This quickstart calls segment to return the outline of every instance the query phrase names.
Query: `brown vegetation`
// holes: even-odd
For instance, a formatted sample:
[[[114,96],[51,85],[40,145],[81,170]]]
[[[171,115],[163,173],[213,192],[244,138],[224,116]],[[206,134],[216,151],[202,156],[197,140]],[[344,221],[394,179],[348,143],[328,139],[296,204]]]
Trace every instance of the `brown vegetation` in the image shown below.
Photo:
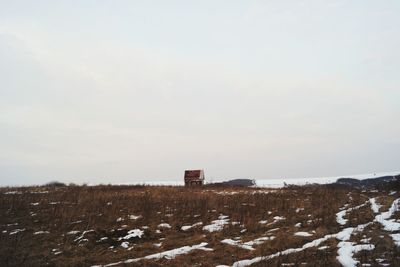
[[[214,266],[220,264],[232,265],[237,260],[272,254],[290,248],[300,247],[305,243],[328,234],[340,231],[335,215],[347,202],[351,206],[356,206],[365,202],[369,196],[381,196],[386,209],[395,197],[388,199],[386,191],[375,192],[318,186],[294,187],[279,189],[233,188],[199,188],[124,186],[50,186],[46,187],[6,188],[0,189],[0,266],[88,266],[112,263],[140,257],[181,247],[206,242],[213,251],[194,250],[188,254],[179,256],[174,259],[146,260],[140,261],[135,265],[162,266]],[[327,249],[310,248],[301,252],[278,257],[266,262],[257,263],[253,266],[280,266],[284,263],[294,263],[289,266],[338,266],[336,240],[330,239],[324,243]],[[388,253],[387,262],[392,263],[399,255],[390,238],[379,238],[380,225],[372,225],[367,235],[377,242],[377,250],[364,252],[358,256],[362,261],[371,263],[371,259],[378,250],[380,254]],[[253,245],[254,251],[222,243],[223,239],[240,237],[241,242],[246,242],[267,236],[275,238],[258,245]],[[346,216],[349,226],[371,221],[375,218],[368,206]],[[221,231],[207,232],[203,228],[221,215],[226,215],[229,220]],[[144,235],[124,240],[119,240],[133,229],[141,229]],[[312,233],[312,237],[300,237],[293,234],[299,231]],[[181,227],[199,224],[185,231]],[[168,224],[172,228],[160,227],[161,223]],[[124,241],[128,242],[127,247],[120,246]],[[361,239],[363,233],[354,237]],[[278,221],[277,216],[285,218]],[[22,231],[13,234],[18,229]]]

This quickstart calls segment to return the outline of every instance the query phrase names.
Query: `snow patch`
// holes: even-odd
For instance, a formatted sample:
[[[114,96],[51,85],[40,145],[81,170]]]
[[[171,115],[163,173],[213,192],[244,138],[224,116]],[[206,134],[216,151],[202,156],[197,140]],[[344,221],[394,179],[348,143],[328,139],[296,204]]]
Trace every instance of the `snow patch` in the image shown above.
[[[45,234],[49,234],[51,232],[47,231],[36,231],[38,232],[34,232],[33,235]]]
[[[254,250],[253,246],[262,244],[267,241],[275,239],[274,235],[269,237],[262,237],[255,239],[251,241],[246,242],[242,242],[239,236],[238,240],[229,239],[225,239],[220,242],[222,243],[238,247],[249,250]]]
[[[297,248],[290,248],[270,255],[257,257],[250,259],[241,260],[233,263],[232,267],[242,267],[251,265],[255,263],[272,259],[278,257],[282,255],[286,255],[294,253],[300,252],[306,249],[319,246],[322,242],[324,242],[329,239],[336,237],[335,233],[332,235],[327,235],[321,238],[317,239],[305,244],[301,247]]]
[[[398,234],[391,234],[391,236],[393,240],[396,245],[396,246],[400,247],[400,233],[396,233]]]
[[[229,221],[228,216],[222,215],[220,215],[217,220],[212,221],[212,224],[204,226],[203,229],[204,230],[210,232],[221,231],[224,227]]]
[[[120,241],[121,240],[126,240],[137,237],[141,238],[144,233],[145,232],[139,229],[135,229],[128,231],[128,234],[126,236],[122,237],[121,236],[118,240]]]
[[[297,232],[293,235],[298,236],[305,237],[309,237],[313,235],[314,234],[307,233],[309,232]]]
[[[372,211],[375,213],[379,213],[379,211],[382,206],[383,205],[381,205],[376,202],[376,198],[372,198],[368,201],[370,201]]]
[[[159,253],[152,254],[144,257],[132,259],[130,259],[123,261],[102,265],[106,267],[137,262],[146,259],[148,260],[153,259],[157,260],[162,258],[169,259],[174,259],[176,256],[190,253],[191,251],[196,250],[213,251],[213,249],[205,247],[209,244],[205,242],[202,242],[202,243],[195,245],[190,246],[186,246],[166,251]]]
[[[121,243],[121,247],[125,248],[126,250],[129,246],[129,242],[126,241]]]
[[[134,215],[129,215],[129,219],[132,220],[136,220],[142,217],[141,215],[136,216]]]
[[[158,228],[166,228],[170,229],[172,227],[167,223],[162,223],[158,225]]]
[[[21,232],[23,232],[27,229],[23,228],[25,229],[16,229],[10,232],[9,235],[13,235],[17,234]]]
[[[10,191],[2,193],[5,195],[9,195],[22,194],[22,192],[20,191]]]
[[[351,211],[359,209],[365,206],[369,203],[370,203],[370,200],[369,200],[364,203],[360,205],[347,209],[344,209],[336,213],[336,219],[337,223],[341,225],[345,225],[346,224],[348,220],[343,218],[345,216],[347,212],[351,212]]]
[[[71,231],[67,232],[67,235],[74,235],[79,233],[81,231]]]
[[[376,247],[374,245],[370,244],[354,245],[354,243],[345,241],[344,242],[340,242],[338,245],[339,249],[338,250],[338,254],[337,258],[340,263],[345,267],[356,267],[359,262],[353,258],[354,253],[356,253],[362,250],[372,250]]]
[[[394,200],[391,206],[387,212],[384,212],[376,216],[375,217],[376,221],[377,221],[383,226],[385,231],[396,231],[400,230],[400,223],[389,220],[388,219],[392,217],[395,212],[399,210],[399,205],[400,199],[395,199],[397,200]]]
[[[190,230],[190,229],[195,227],[200,226],[204,223],[200,222],[197,222],[199,223],[196,223],[192,225],[182,226],[181,229],[182,231],[186,231]]]

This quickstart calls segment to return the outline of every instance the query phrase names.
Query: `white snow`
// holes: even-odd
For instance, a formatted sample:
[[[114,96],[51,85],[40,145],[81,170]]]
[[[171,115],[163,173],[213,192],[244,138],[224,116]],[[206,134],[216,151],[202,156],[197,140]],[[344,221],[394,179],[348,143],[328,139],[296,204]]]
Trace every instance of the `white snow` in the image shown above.
[[[67,235],[73,235],[78,233],[81,231],[71,231],[67,232]]]
[[[166,228],[170,229],[172,227],[167,223],[162,223],[158,225],[158,228]]]
[[[219,195],[234,195],[239,193],[240,192],[232,191],[214,191],[213,189],[213,192]]]
[[[87,231],[83,231],[81,235],[74,240],[74,242],[79,241],[79,242],[83,241],[87,241],[87,239],[83,239],[85,235],[86,234],[92,232],[94,232],[94,230],[85,230]]]
[[[273,222],[266,224],[269,226],[274,224],[278,222],[286,219],[285,217],[281,216],[277,216],[273,217],[274,221],[271,221]]]
[[[342,210],[337,213],[336,214],[336,219],[337,223],[341,225],[345,225],[346,224],[348,220],[343,218],[345,216],[347,212],[351,212],[351,211],[359,209],[365,206],[369,203],[370,203],[370,200],[369,200],[364,203],[360,205],[347,209]]]
[[[371,208],[374,213],[379,213],[379,211],[382,206],[376,202],[376,198],[371,198],[370,200]]]
[[[356,253],[362,250],[373,250],[376,246],[369,244],[355,245],[355,242],[349,242],[351,235],[362,231],[369,225],[373,223],[371,222],[368,223],[359,225],[355,228],[351,227],[344,229],[337,234],[336,238],[342,241],[338,243],[338,254],[337,258],[340,263],[345,267],[356,267],[358,262],[353,257],[354,253]]]
[[[263,261],[272,259],[278,257],[282,255],[288,255],[288,254],[300,252],[308,248],[315,247],[319,246],[321,243],[331,238],[333,238],[337,235],[327,235],[323,237],[312,241],[303,245],[302,247],[298,248],[290,248],[267,256],[254,257],[256,258],[251,259],[247,259],[238,261],[233,263],[232,267],[242,267],[251,265],[255,263]]]
[[[126,250],[129,246],[129,242],[126,241],[121,243],[121,247],[125,248]]]
[[[239,247],[245,249],[250,250],[254,250],[254,248],[253,247],[248,245],[242,244],[240,240],[225,239],[220,242],[226,244]]]
[[[278,188],[284,187],[284,183],[297,185],[314,184],[314,183],[321,184],[331,183],[336,182],[337,179],[345,177],[350,178],[362,179],[378,177],[387,176],[394,176],[400,174],[400,171],[394,171],[390,172],[371,173],[361,174],[347,174],[339,176],[321,177],[290,177],[286,179],[281,178],[277,179],[256,179],[255,181],[257,187],[261,187]],[[157,186],[162,185],[170,186],[168,185],[177,186],[184,186],[183,180],[162,180],[160,181],[153,181],[147,182],[143,185]],[[130,183],[113,183],[116,185],[133,185]],[[213,189],[209,191],[214,192]],[[214,181],[218,183],[218,180]],[[94,183],[90,185],[95,185]]]
[[[267,237],[262,237],[255,239],[251,241],[245,242],[243,243],[244,245],[253,246],[262,244],[266,242],[267,241],[275,239],[275,237],[274,236],[271,236]]]
[[[396,233],[398,234],[391,234],[391,236],[393,240],[396,245],[396,246],[400,247],[400,233]]]
[[[142,217],[141,215],[135,216],[137,215],[129,215],[129,219],[132,220],[136,220]]]
[[[228,224],[229,219],[228,218],[227,220],[228,216],[222,215],[220,215],[217,220],[212,221],[212,224],[204,226],[203,229],[204,230],[210,232],[221,231],[224,227],[224,225]]]
[[[370,243],[371,239],[372,238],[363,238],[365,239],[361,239],[360,242],[365,243]]]
[[[192,228],[199,226],[200,226],[204,223],[201,222],[199,222],[192,225],[190,225],[182,226],[181,229],[183,231],[187,231]]]
[[[376,221],[377,221],[383,226],[385,231],[396,231],[400,230],[400,223],[389,220],[388,219],[392,217],[395,212],[399,210],[399,206],[400,198],[395,200],[394,200],[391,206],[388,211],[375,216]]]
[[[24,231],[27,229],[16,229],[12,231],[8,234],[11,235],[13,235]]]
[[[28,193],[35,194],[46,194],[50,192],[48,191],[31,191]]]
[[[393,215],[395,212],[399,210],[399,206],[400,198],[395,200],[394,200],[391,206],[387,212],[383,212],[380,214],[375,216],[375,220],[381,224],[384,228],[385,231],[391,231],[389,232],[399,231],[400,229],[400,223],[393,220],[389,220]],[[400,233],[390,234],[396,246],[400,246]]]
[[[182,231],[186,231],[192,228],[192,225],[188,225],[190,226],[182,226],[181,229]]]
[[[256,185],[260,187],[270,187],[277,188],[284,187],[284,183],[298,185],[302,185],[315,183],[320,184],[332,183],[337,181],[337,179],[345,177],[350,178],[362,179],[378,177],[387,176],[394,176],[400,174],[400,171],[394,171],[392,172],[371,173],[361,174],[354,174],[337,176],[325,177],[321,177],[303,178],[305,177],[282,179],[260,179],[256,180]]]
[[[313,235],[314,234],[307,233],[309,232],[297,232],[293,235],[298,236],[305,237],[309,237]]]
[[[347,219],[342,218],[346,215],[347,210],[346,212],[346,210],[343,210],[337,213],[336,214],[336,220],[338,224],[345,225],[347,223]]]
[[[128,233],[126,236],[122,237],[121,237],[117,240],[123,240],[121,239],[127,240],[131,238],[133,238],[137,237],[141,238],[144,233],[145,232],[139,229],[135,229],[128,231]]]
[[[52,249],[52,253],[55,255],[58,255],[62,253],[63,252],[58,249]]]
[[[45,234],[49,234],[51,232],[47,231],[36,231],[38,232],[34,232],[33,235]]]
[[[129,246],[129,242],[126,241],[121,243],[121,247],[125,248],[126,250]]]
[[[169,259],[174,259],[176,256],[190,253],[191,251],[196,250],[213,251],[213,249],[205,247],[209,244],[205,242],[202,242],[202,243],[195,245],[190,246],[186,246],[166,251],[159,253],[152,254],[141,258],[128,259],[128,260],[112,263],[106,265],[102,265],[105,267],[114,266],[123,264],[127,264],[140,261],[144,259],[156,259],[156,260],[164,258]]]
[[[356,267],[359,262],[353,258],[354,253],[356,253],[362,250],[372,250],[376,247],[375,246],[371,244],[353,245],[356,243],[350,242],[340,242],[338,245],[339,249],[338,250],[338,254],[337,258],[340,263],[345,267]]]
[[[346,228],[339,232],[336,237],[338,240],[345,241],[349,240],[352,234],[354,234],[358,232],[362,232],[365,228],[371,224],[373,223],[371,222],[368,223],[359,225],[356,227],[352,227]]]
[[[78,221],[71,222],[70,224],[78,224],[84,222],[82,220],[78,220]]]
[[[18,191],[7,191],[9,192],[4,192],[3,194],[7,195],[22,194],[22,192]]]
[[[233,263],[232,267],[242,267],[251,265],[255,263],[272,259],[278,257],[282,255],[288,255],[288,254],[300,252],[308,248],[317,247],[322,243],[332,238],[336,238],[343,241],[339,243],[346,242],[343,240],[348,240],[352,233],[359,232],[363,230],[373,222],[371,222],[364,224],[360,225],[354,228],[347,228],[336,234],[330,234],[320,238],[314,240],[305,244],[301,247],[297,248],[291,248],[266,256],[261,256],[250,259],[241,260]],[[363,249],[369,249],[370,245],[363,244],[365,245],[356,246],[352,251],[356,252]],[[341,258],[341,255],[337,256]]]
[[[253,246],[262,244],[267,241],[275,239],[274,235],[269,237],[262,237],[255,239],[251,241],[246,242],[242,242],[240,239],[240,236],[237,240],[229,239],[225,239],[220,242],[222,243],[238,247],[249,250],[254,250]]]

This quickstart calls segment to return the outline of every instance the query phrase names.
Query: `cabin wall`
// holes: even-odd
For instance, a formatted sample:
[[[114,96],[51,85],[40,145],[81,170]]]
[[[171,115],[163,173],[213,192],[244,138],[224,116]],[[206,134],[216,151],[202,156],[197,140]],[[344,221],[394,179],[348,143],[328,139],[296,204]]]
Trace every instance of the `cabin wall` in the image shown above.
[[[203,185],[203,180],[188,180],[190,181],[185,181],[185,186],[199,186]]]

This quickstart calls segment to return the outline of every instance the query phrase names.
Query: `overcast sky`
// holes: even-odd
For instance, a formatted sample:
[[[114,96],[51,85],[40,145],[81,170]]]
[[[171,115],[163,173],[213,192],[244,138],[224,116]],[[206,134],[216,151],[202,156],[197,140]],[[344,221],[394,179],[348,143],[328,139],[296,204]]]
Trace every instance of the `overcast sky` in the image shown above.
[[[53,180],[83,183],[131,183],[182,179],[184,169],[203,168],[208,179],[247,178],[260,179],[331,176],[349,174],[400,170],[400,1],[319,1],[99,1],[0,1],[0,185],[40,184]]]

